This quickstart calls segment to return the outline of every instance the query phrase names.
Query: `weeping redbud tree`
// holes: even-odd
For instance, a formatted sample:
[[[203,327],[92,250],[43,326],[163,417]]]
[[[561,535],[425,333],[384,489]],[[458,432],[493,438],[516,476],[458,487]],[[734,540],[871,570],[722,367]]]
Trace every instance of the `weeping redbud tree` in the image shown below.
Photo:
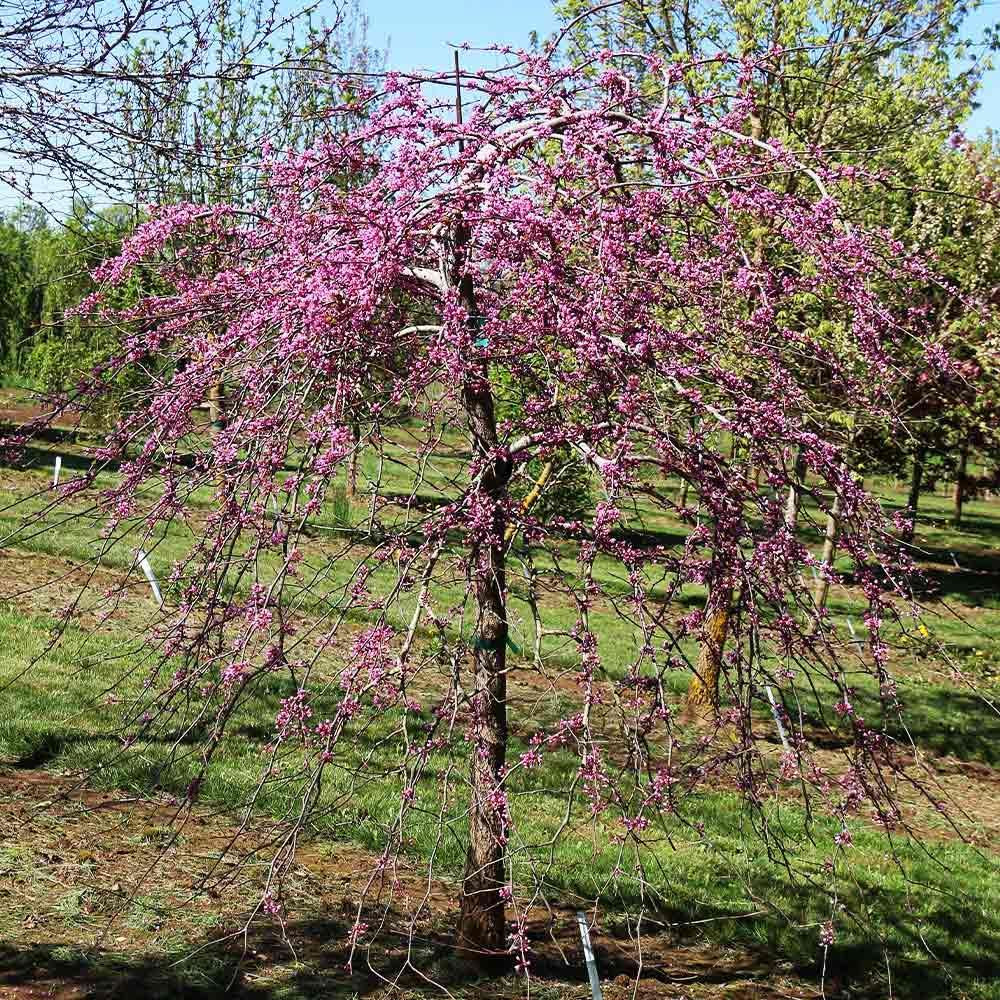
[[[765,837],[777,837],[761,806],[782,785],[843,821],[854,814],[890,827],[901,821],[892,791],[904,756],[882,625],[911,610],[891,524],[851,472],[847,429],[869,418],[892,423],[893,343],[919,335],[897,292],[920,271],[887,237],[849,226],[830,192],[847,178],[752,135],[754,67],[744,66],[739,94],[699,93],[690,71],[644,57],[642,93],[629,86],[630,56],[603,54],[576,68],[528,54],[506,71],[464,75],[459,106],[440,80],[388,76],[363,125],[296,156],[265,152],[268,183],[255,210],[225,205],[162,207],[97,275],[104,288],[82,311],[122,330],[121,349],[76,389],[73,407],[96,405],[127,367],[145,378],[85,474],[61,486],[53,503],[70,517],[97,507],[105,521],[99,560],[142,546],[165,575],[165,600],[140,636],[149,671],[128,715],[130,746],[167,741],[192,802],[210,786],[213,763],[250,705],[274,704],[248,803],[271,804],[285,821],[275,873],[319,814],[352,828],[359,793],[379,800],[364,837],[378,846],[371,891],[382,899],[400,853],[418,854],[431,870],[457,874],[460,946],[527,959],[526,908],[558,891],[560,846],[594,829],[612,858],[605,895],[622,881],[653,901],[665,890],[655,860],[708,789],[738,794]],[[832,530],[866,610],[863,650],[812,602],[812,578],[844,580],[805,545],[806,518],[785,518],[789,488]],[[126,310],[115,306],[115,288],[154,267],[159,291]],[[209,436],[200,404],[221,383],[230,402],[226,427]],[[808,420],[819,379],[853,421]],[[881,694],[880,717],[858,717],[851,688],[867,675]],[[814,760],[814,735],[826,728],[841,734],[839,766]],[[594,498],[582,511],[538,500],[574,483]],[[363,900],[350,943],[365,937]],[[262,905],[279,907],[277,880]],[[349,469],[358,490],[344,499]]]

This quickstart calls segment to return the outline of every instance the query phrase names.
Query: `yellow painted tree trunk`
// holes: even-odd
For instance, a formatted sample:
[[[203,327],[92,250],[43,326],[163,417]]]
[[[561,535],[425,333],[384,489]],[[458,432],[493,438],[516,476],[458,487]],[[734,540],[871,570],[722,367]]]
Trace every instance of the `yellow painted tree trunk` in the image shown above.
[[[541,471],[532,489],[525,497],[520,505],[520,512],[524,514],[528,513],[537,501],[553,470],[553,463],[549,460]],[[505,531],[504,538],[505,547],[509,545],[517,532],[517,524],[511,523]]]
[[[690,719],[714,721],[718,718],[720,698],[719,690],[722,667],[722,659],[727,638],[732,610],[732,587],[725,587],[709,594],[703,639],[695,674],[690,683],[685,702],[685,716]]]

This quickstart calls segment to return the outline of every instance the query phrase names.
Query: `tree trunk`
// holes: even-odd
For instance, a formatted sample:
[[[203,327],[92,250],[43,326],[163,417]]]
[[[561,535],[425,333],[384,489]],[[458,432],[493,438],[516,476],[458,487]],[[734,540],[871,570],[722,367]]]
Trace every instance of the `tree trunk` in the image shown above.
[[[828,569],[832,567],[835,558],[837,540],[839,529],[841,505],[839,493],[834,499],[827,517],[824,542],[821,559],[822,568]],[[815,628],[818,632],[820,619],[819,614],[825,607],[828,597],[830,582],[827,573],[821,573],[816,582],[814,601],[817,613]]]
[[[967,438],[961,444],[954,488],[954,504],[953,523],[957,526],[961,526],[965,493],[969,444]]]
[[[733,591],[731,585],[723,585],[716,588],[710,589],[706,605],[706,617],[704,633],[695,674],[690,682],[685,703],[685,717],[706,721],[717,720],[719,705],[719,686],[724,648],[728,635]]]
[[[360,427],[358,423],[352,420],[350,426],[353,444],[348,460],[346,491],[346,496],[350,501],[356,497],[357,488],[359,457]]]
[[[493,504],[492,530],[489,539],[475,538],[469,549],[477,609],[474,648],[474,677],[468,849],[460,893],[459,946],[483,955],[506,955],[505,906],[501,892],[506,883],[504,867],[507,835],[502,783],[507,751],[506,650],[508,635],[505,574],[505,520],[501,502],[507,490],[512,470],[511,461],[500,456],[494,405],[485,360],[463,388],[463,402],[467,417],[474,461],[482,465],[479,488]],[[473,333],[478,315],[473,279],[464,272],[464,251],[470,236],[467,225],[457,225],[454,240],[455,261],[452,279],[456,284]]]
[[[505,909],[501,891],[506,882],[504,868],[507,818],[497,804],[503,801],[502,779],[507,747],[506,682],[505,664],[508,629],[505,602],[505,571],[503,546],[491,542],[471,549],[477,606],[471,761],[470,766],[469,839],[460,896],[459,946],[482,954],[501,955],[506,952]],[[503,533],[502,515],[496,514],[494,531]]]
[[[796,529],[798,516],[801,504],[801,487],[804,483],[806,471],[804,446],[800,444],[797,448],[795,461],[793,469],[793,481],[789,488],[785,512],[785,524],[793,533]]]
[[[210,421],[210,433],[214,438],[225,426],[225,391],[222,383],[216,383],[209,389],[208,406]]]
[[[912,519],[909,526],[903,534],[903,540],[909,542],[913,541],[920,495],[923,481],[926,456],[926,450],[924,446],[920,446],[914,455],[908,501],[908,507],[912,514]]]

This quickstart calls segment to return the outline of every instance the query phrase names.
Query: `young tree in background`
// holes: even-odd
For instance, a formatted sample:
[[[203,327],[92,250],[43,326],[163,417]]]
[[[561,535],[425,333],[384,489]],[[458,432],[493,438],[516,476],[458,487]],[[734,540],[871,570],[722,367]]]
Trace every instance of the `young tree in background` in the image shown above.
[[[152,5],[137,13],[110,5],[60,35],[55,9],[50,33],[32,37],[36,73],[31,86],[62,88],[64,77],[75,82],[66,96],[80,104],[87,93],[101,121],[75,121],[70,105],[53,104],[48,113],[65,115],[38,134],[39,122],[18,110],[7,124],[46,144],[48,155],[10,148],[13,184],[27,194],[39,193],[30,184],[32,170],[59,176],[74,190],[87,190],[58,209],[59,198],[47,198],[50,221],[46,224],[37,210],[20,212],[33,225],[8,230],[7,254],[21,253],[5,276],[14,287],[8,301],[3,374],[50,389],[73,383],[109,346],[101,329],[64,315],[95,288],[88,275],[97,260],[111,256],[150,203],[203,201],[248,204],[259,194],[261,149],[269,143],[281,149],[302,149],[328,129],[326,109],[340,105],[365,73],[380,69],[382,56],[367,45],[367,24],[356,3],[334,8],[332,25],[314,25],[311,7],[281,17],[271,6],[234,7],[226,0],[196,10],[175,2]],[[80,63],[98,28],[109,34],[106,51],[89,50],[90,61]],[[189,31],[167,30],[167,16],[187,12],[179,21]],[[221,388],[210,392],[215,419],[221,419]],[[110,38],[115,16],[122,20],[121,32]],[[27,295],[36,304],[29,314],[21,304]],[[72,8],[62,7],[58,17],[71,18]]]
[[[973,451],[994,466],[1000,439],[996,418],[1000,399],[998,376],[998,332],[991,307],[1000,302],[1000,160],[993,140],[968,141],[956,135],[948,146],[933,136],[915,139],[898,169],[867,193],[888,226],[909,245],[919,247],[931,259],[941,279],[917,291],[911,306],[922,311],[942,354],[953,360],[946,370],[927,365],[922,347],[902,344],[896,364],[900,373],[898,409],[903,419],[901,435],[871,426],[862,444],[871,469],[910,476],[908,505],[915,516],[925,480],[949,478],[954,482],[954,522],[961,523],[963,499],[976,489],[967,469]],[[912,523],[904,534],[912,540]]]
[[[149,102],[143,90],[129,90],[125,114],[129,133],[142,137],[131,148],[130,188],[137,204],[182,202],[253,204],[262,196],[261,152],[266,148],[299,152],[323,139],[332,128],[344,128],[345,116],[330,114],[335,109],[342,109],[366,78],[383,70],[384,54],[369,45],[366,20],[356,0],[350,0],[336,9],[333,24],[316,23],[311,7],[288,17],[261,43],[263,8],[236,7],[228,0],[217,0],[205,25],[200,50],[188,52],[172,48],[159,54],[165,43],[154,42],[137,50],[133,58],[138,66],[150,59],[188,67],[190,71],[174,102],[165,109]],[[223,75],[217,67],[231,68]]]
[[[16,194],[30,199],[69,200],[77,192],[121,192],[122,140],[140,138],[126,135],[120,113],[123,85],[141,90],[150,104],[162,109],[175,103],[189,67],[185,63],[171,64],[151,60],[136,66],[131,59],[134,46],[151,37],[163,37],[196,53],[203,44],[203,23],[208,9],[183,0],[143,0],[137,5],[97,4],[84,0],[32,0],[23,4],[6,6],[0,16],[0,81],[3,91],[3,113],[0,117],[0,177]]]

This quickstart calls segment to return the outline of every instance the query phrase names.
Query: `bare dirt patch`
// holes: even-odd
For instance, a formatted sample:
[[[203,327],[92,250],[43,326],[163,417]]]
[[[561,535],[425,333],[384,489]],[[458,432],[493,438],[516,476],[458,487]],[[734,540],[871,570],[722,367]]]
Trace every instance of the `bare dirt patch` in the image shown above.
[[[82,628],[96,629],[102,622],[104,613],[111,612],[119,622],[125,617],[147,619],[155,607],[150,597],[149,584],[138,574],[126,574],[91,565],[83,565],[67,558],[9,548],[0,550],[0,580],[4,581],[0,597],[26,612],[51,615],[58,618],[69,606],[74,608],[73,618]],[[103,597],[107,591],[112,598]]]
[[[370,927],[349,971],[347,942],[363,890],[369,888],[377,859],[370,852],[339,844],[306,844],[284,882],[288,905],[281,924],[269,917],[240,935],[267,879],[266,852],[253,853],[267,844],[275,828],[237,828],[228,818],[204,812],[182,813],[168,798],[139,800],[125,793],[89,790],[72,777],[33,771],[0,772],[0,999],[5,1000],[96,997],[210,997],[229,989],[237,997],[377,997],[431,995],[405,960],[461,997],[528,995],[524,979],[495,973],[456,954],[450,944],[455,920],[455,886],[446,879],[430,879],[418,866],[397,865],[384,885],[385,899],[379,906],[377,888],[362,915]],[[641,977],[634,943],[625,930],[599,920],[592,933],[608,1000],[731,997],[741,1000],[819,996],[816,988],[773,959],[654,929],[643,934]],[[528,930],[532,943],[533,995],[572,998],[589,997],[574,911],[529,911]],[[370,950],[366,941],[377,926],[382,932]],[[393,993],[386,979],[397,980],[400,990]]]

